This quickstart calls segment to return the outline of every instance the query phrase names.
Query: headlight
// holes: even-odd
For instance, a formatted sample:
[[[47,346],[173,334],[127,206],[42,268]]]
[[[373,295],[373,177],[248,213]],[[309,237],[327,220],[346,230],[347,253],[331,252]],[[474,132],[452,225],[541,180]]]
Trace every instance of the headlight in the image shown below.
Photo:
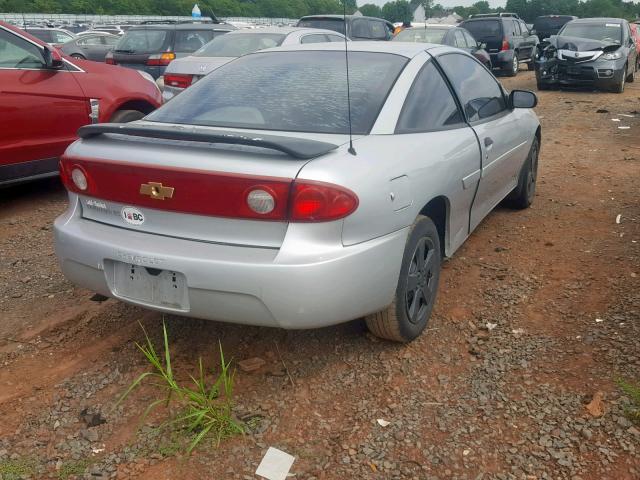
[[[622,54],[619,49],[617,51],[609,53],[605,53],[603,56],[604,59],[609,60],[616,60],[621,58],[622,56]]]

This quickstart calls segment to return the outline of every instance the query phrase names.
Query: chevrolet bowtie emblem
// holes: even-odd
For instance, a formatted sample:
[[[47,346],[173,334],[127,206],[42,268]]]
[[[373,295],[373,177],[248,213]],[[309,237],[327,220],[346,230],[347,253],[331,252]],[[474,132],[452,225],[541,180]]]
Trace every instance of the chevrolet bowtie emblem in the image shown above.
[[[167,187],[162,185],[162,183],[150,182],[149,183],[140,185],[140,194],[149,196],[154,199],[163,200],[167,198],[172,198],[174,191],[174,187]]]

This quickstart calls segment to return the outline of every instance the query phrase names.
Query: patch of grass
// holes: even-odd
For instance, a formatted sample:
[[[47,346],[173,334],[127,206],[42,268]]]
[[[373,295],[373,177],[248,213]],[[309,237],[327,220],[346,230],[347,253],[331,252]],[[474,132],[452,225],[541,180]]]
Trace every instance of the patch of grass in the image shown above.
[[[70,476],[75,475],[82,475],[91,464],[90,459],[82,459],[77,461],[70,461],[64,462],[62,466],[58,472],[58,478],[62,480],[67,480]]]
[[[32,459],[20,458],[13,460],[11,459],[0,461],[0,477],[3,480],[20,480],[23,476],[34,475],[35,473],[35,463]]]
[[[234,379],[235,371],[231,369],[231,361],[226,363],[221,345],[219,343],[220,361],[220,373],[209,379],[200,357],[197,378],[189,374],[192,383],[188,386],[181,385],[176,378],[172,366],[166,325],[163,321],[163,358],[158,353],[143,326],[146,341],[145,345],[136,344],[151,366],[153,370],[141,374],[129,387],[119,399],[116,406],[122,402],[133,390],[147,380],[164,394],[149,404],[142,416],[142,422],[149,413],[162,403],[168,406],[174,400],[181,406],[181,414],[165,423],[186,430],[191,437],[187,450],[188,454],[206,437],[214,437],[217,446],[222,439],[240,433],[244,433],[244,426],[232,417]]]
[[[633,384],[624,380],[620,379],[616,381],[618,385],[631,400],[631,404],[627,407],[625,412],[630,421],[637,425],[640,425],[640,384]]]

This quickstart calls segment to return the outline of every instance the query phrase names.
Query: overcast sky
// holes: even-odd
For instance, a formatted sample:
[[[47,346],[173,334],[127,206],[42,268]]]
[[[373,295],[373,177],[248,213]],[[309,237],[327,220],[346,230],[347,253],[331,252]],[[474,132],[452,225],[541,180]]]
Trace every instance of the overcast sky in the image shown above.
[[[458,6],[459,5],[466,6],[470,6],[478,0],[434,0],[434,4],[440,4],[446,7]],[[373,3],[382,6],[388,0],[357,0],[357,5],[362,5],[368,3]],[[488,0],[491,7],[504,6],[507,0]]]

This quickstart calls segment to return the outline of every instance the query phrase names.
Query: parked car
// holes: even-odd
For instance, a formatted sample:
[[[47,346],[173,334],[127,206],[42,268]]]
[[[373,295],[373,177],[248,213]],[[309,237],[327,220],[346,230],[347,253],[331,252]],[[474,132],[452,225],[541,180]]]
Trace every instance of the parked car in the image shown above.
[[[113,49],[119,40],[118,36],[107,33],[100,32],[93,34],[79,37],[66,43],[60,47],[63,53],[77,59],[90,60],[104,62],[107,54]]]
[[[588,18],[575,20],[566,24],[557,35],[551,37],[541,45],[536,65],[536,76],[538,89],[543,90],[555,86],[578,86],[612,90],[619,93],[623,93],[626,82],[633,82],[638,68],[638,50],[628,22],[624,19],[608,18]]]
[[[418,27],[406,28],[398,33],[393,39],[393,41],[410,42],[418,42],[447,45],[459,48],[466,51],[474,56],[484,65],[490,69],[492,68],[490,54],[483,48],[486,46],[476,41],[470,33],[466,29],[450,25],[444,25],[436,24],[423,27]]]
[[[34,28],[28,27],[25,31],[52,46],[59,47],[65,43],[74,39],[75,35],[67,30],[56,28]]]
[[[197,51],[193,55],[172,61],[164,72],[163,100],[167,101],[220,66],[240,56],[256,51],[283,45],[331,42],[345,42],[345,36],[332,30],[327,30],[291,27],[270,27],[252,30],[238,30],[216,38]]]
[[[637,61],[640,67],[640,25],[637,23],[630,23],[629,26],[630,26],[631,34],[635,42],[636,47],[636,51],[638,55]]]
[[[561,28],[567,23],[578,18],[577,16],[563,15],[544,15],[536,18],[534,22],[532,32],[542,41],[549,38],[553,35],[557,35]]]
[[[348,113],[344,44],[332,43],[287,46],[252,53],[225,64],[143,120],[127,125],[91,125],[80,130],[80,139],[68,148],[60,165],[71,207],[54,222],[56,251],[64,274],[73,282],[104,295],[163,312],[231,322],[296,329],[321,327],[363,317],[374,334],[397,341],[411,341],[425,329],[435,301],[442,259],[453,254],[488,213],[506,197],[517,208],[527,208],[534,199],[541,127],[531,108],[536,105],[535,93],[514,90],[508,95],[493,75],[468,53],[450,47],[396,42],[356,42],[349,47],[351,117]]]
[[[92,31],[100,31],[108,33],[119,36],[123,36],[127,28],[123,28],[118,25],[96,25],[92,26]]]
[[[516,14],[506,13],[499,14],[472,15],[470,19],[461,22],[459,26],[469,31],[476,40],[485,44],[490,55],[493,67],[502,69],[508,76],[516,76],[518,72],[520,63],[526,63],[529,70],[533,70],[535,53],[539,41],[538,37],[530,33],[525,24]]]
[[[0,139],[0,186],[25,180],[57,175],[59,157],[68,145],[76,139],[78,128],[89,123],[114,121],[121,122],[140,118],[161,105],[161,95],[151,77],[143,73],[63,56],[58,51],[35,37],[4,22],[0,22],[0,125],[2,132]]]
[[[296,26],[306,28],[315,28],[332,30],[347,36],[352,40],[357,41],[387,41],[393,39],[394,27],[392,23],[381,18],[351,15],[311,15],[300,18]],[[345,33],[345,21],[347,26]]]
[[[233,25],[198,22],[177,22],[166,21],[162,22],[147,22],[131,28],[123,35],[113,51],[107,54],[106,59],[107,63],[145,71],[156,79],[162,75],[171,61],[192,54],[209,42],[216,36],[224,34],[236,29]]]

